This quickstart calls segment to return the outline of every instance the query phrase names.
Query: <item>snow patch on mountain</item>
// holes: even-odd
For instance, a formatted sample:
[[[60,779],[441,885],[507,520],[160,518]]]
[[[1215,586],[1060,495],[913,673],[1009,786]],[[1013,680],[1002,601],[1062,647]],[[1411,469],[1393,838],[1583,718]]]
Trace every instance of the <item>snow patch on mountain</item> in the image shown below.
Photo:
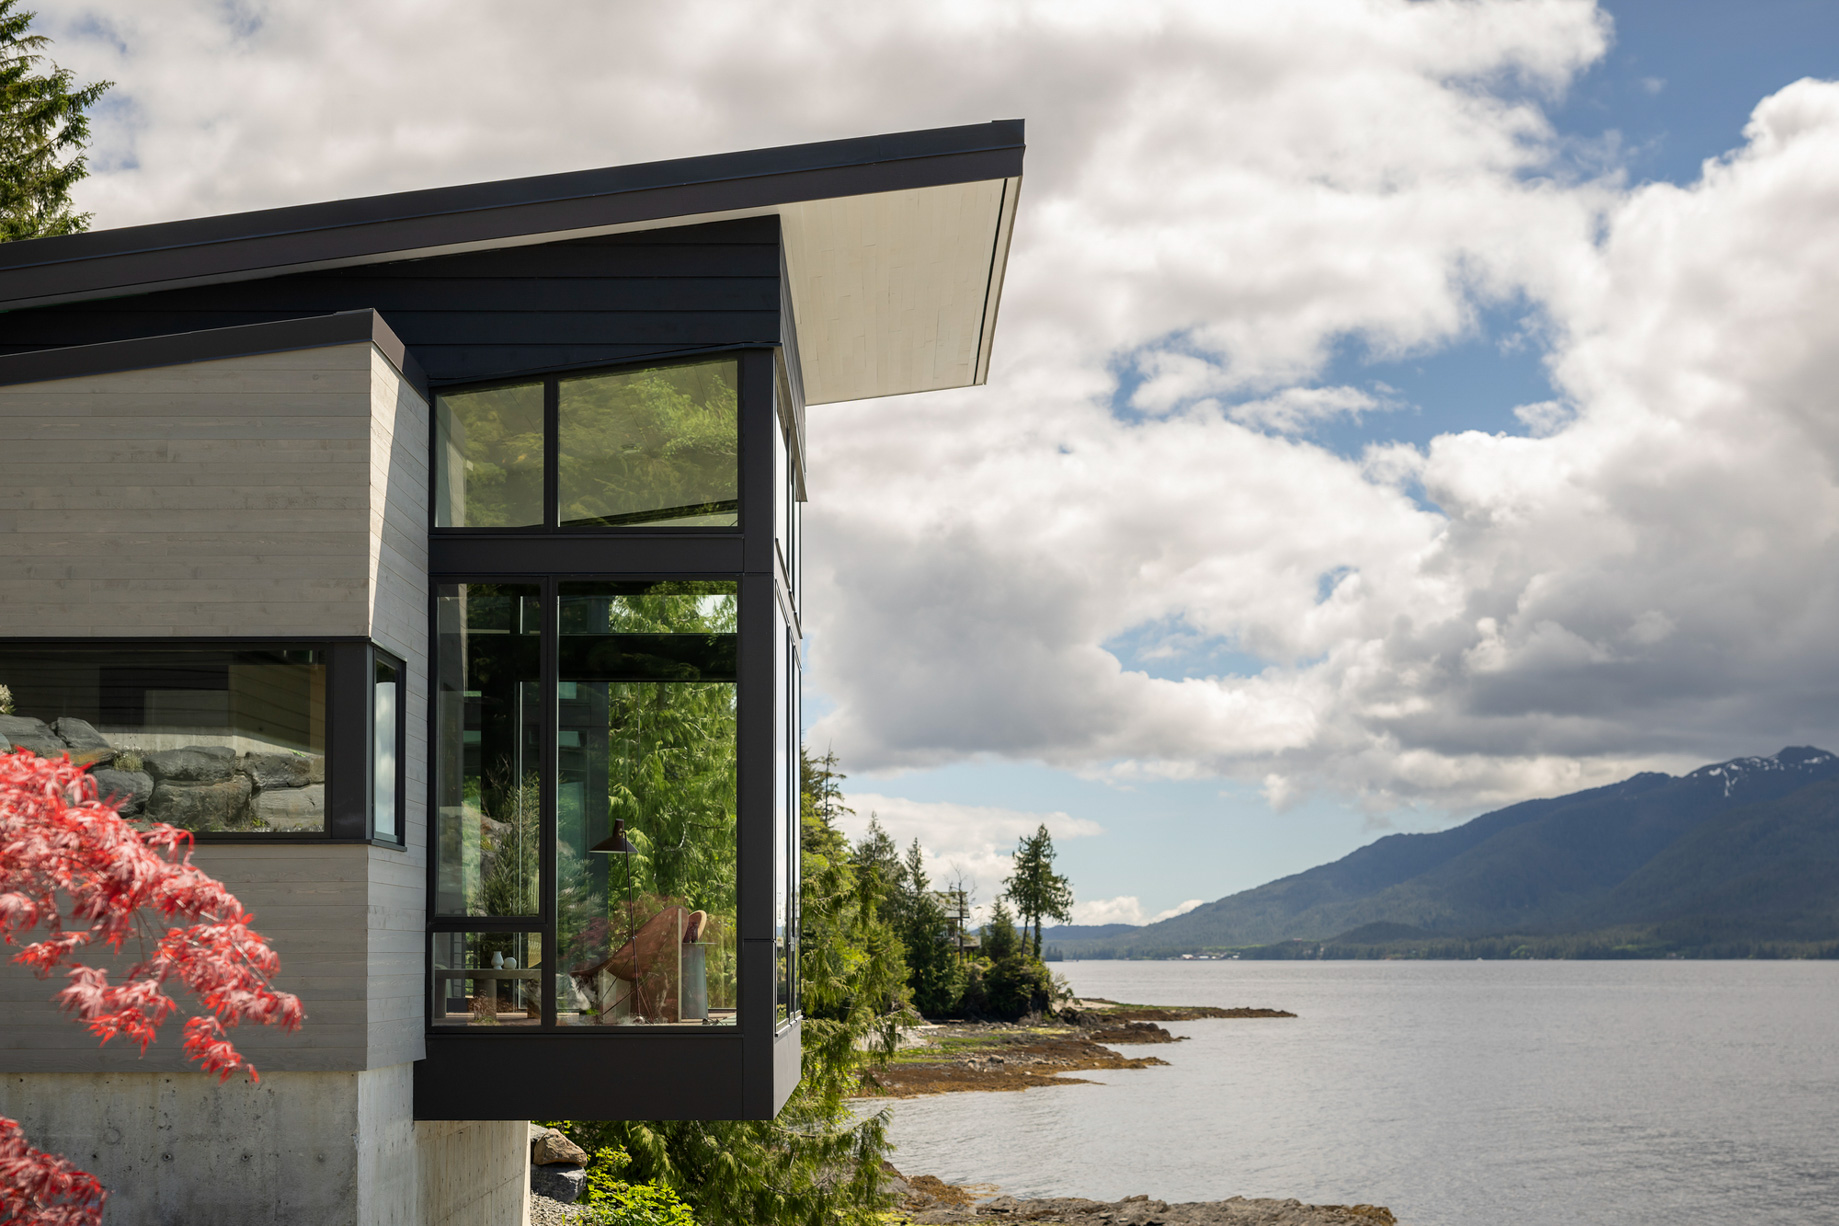
[[[1835,761],[1835,754],[1809,746],[1785,748],[1772,757],[1744,757],[1700,768],[1687,775],[1688,779],[1716,779],[1721,780],[1726,798],[1745,779],[1765,774],[1790,771],[1810,773]]]

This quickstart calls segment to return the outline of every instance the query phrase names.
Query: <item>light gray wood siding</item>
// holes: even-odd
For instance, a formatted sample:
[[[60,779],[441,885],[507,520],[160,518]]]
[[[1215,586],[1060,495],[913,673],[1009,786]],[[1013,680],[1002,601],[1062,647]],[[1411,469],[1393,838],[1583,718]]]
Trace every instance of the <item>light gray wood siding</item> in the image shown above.
[[[232,888],[282,958],[277,985],[302,997],[308,1020],[294,1036],[259,1027],[233,1031],[236,1045],[264,1072],[352,1071],[397,1065],[422,1058],[427,758],[427,404],[373,345],[364,342],[0,389],[0,425],[10,440],[0,451],[0,636],[367,636],[406,663],[406,847],[259,842],[199,845],[194,861]],[[181,1018],[170,1020],[146,1057],[118,1041],[105,1048],[49,1002],[61,985],[0,964],[0,1070],[12,1072],[155,1072],[183,1070]]]
[[[0,634],[24,635],[215,636],[363,635],[369,628],[372,477],[374,346],[347,344],[0,388],[0,425],[8,444],[0,450]]]

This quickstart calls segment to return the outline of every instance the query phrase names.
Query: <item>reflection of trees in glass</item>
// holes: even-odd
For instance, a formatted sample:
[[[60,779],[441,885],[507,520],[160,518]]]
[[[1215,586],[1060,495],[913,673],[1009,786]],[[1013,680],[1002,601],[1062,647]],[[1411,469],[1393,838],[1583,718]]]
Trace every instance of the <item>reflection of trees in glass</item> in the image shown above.
[[[561,523],[656,523],[735,524],[738,468],[737,363],[727,360],[566,379],[559,382]]]
[[[501,762],[500,770],[489,781],[483,798],[479,906],[473,913],[496,916],[524,916],[537,914],[540,836],[540,780],[534,772],[526,774],[520,783],[508,775],[508,762]]]
[[[571,971],[605,959],[668,905],[706,913],[709,921],[699,942],[705,947],[709,1006],[733,1008],[736,906],[736,691],[732,676],[732,644],[737,612],[733,583],[693,582],[564,586],[559,613],[564,640],[592,645],[581,667],[602,676],[656,676],[658,680],[572,680],[564,673],[573,707],[592,723],[579,726],[589,754],[580,760],[593,788],[578,826],[580,847],[567,837],[558,849],[558,935],[564,963]],[[633,854],[592,855],[585,848],[604,837],[620,821]],[[703,680],[713,664],[720,680]]]
[[[437,492],[438,526],[491,527],[533,526],[543,523],[544,424],[542,383],[440,396],[437,416],[441,440],[441,489]],[[455,495],[462,491],[461,506],[453,506]]]

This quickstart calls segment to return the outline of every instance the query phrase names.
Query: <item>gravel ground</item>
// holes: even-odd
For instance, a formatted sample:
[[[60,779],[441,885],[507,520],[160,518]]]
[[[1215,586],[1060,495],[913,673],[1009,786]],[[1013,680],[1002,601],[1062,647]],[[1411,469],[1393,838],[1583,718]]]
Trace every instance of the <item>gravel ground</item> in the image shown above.
[[[568,1226],[581,1220],[586,1212],[586,1207],[581,1205],[569,1205],[533,1192],[530,1197],[530,1226]]]

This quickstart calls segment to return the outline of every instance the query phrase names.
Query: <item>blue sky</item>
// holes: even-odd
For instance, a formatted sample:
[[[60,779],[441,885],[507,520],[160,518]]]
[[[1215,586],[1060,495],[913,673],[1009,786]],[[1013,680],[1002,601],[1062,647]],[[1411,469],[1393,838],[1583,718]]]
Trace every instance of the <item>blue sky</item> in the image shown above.
[[[1326,789],[1277,814],[1254,786],[1214,778],[1121,784],[1034,762],[984,757],[932,769],[852,774],[851,789],[921,801],[1057,812],[1097,822],[1105,833],[1060,840],[1061,861],[1082,900],[1137,899],[1144,919],[1193,899],[1211,899],[1333,859],[1388,831],[1437,829],[1483,810],[1421,805],[1365,813],[1352,799]],[[1702,163],[1739,147],[1751,111],[1760,99],[1800,77],[1839,77],[1839,5],[1796,0],[1755,0],[1750,3],[1608,3],[1617,34],[1609,52],[1544,109],[1582,173],[1613,166],[1633,185],[1659,180],[1687,187],[1699,178]],[[1527,433],[1514,408],[1557,396],[1548,378],[1542,316],[1536,304],[1520,298],[1478,305],[1471,333],[1402,358],[1379,358],[1359,339],[1343,338],[1318,382],[1366,387],[1395,408],[1328,422],[1311,437],[1336,453],[1355,459],[1370,444],[1402,440],[1422,447],[1437,435],[1465,431]],[[1105,641],[1124,666],[1158,676],[1256,675],[1268,663],[1227,638],[1209,638],[1164,622]],[[809,695],[813,719],[831,708],[820,691]],[[1127,399],[1131,375],[1126,365],[1118,401]],[[1126,906],[1089,918],[1130,917]],[[1170,637],[1187,641],[1187,649],[1169,650]]]

